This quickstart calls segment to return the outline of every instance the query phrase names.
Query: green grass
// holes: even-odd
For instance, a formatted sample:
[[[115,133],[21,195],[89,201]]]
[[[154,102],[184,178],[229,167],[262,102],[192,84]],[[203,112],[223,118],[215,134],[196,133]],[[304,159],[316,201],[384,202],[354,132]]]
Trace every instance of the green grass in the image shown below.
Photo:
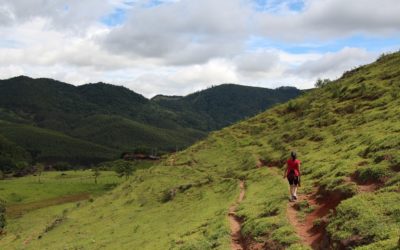
[[[1,237],[0,242],[0,247],[3,249],[26,249],[26,247],[32,241],[38,240],[39,238],[57,219],[62,218],[65,213],[72,210],[77,209],[76,203],[68,203],[60,205],[48,207],[36,210],[17,218],[8,218],[7,225],[6,234]]]
[[[101,174],[98,179],[98,185],[94,184],[93,172],[87,170],[85,171],[45,172],[44,171],[41,177],[41,183],[39,183],[39,176],[28,176],[3,180],[0,180],[0,198],[6,201],[8,205],[27,203],[33,202],[70,195],[82,193],[89,193],[95,195],[101,194],[108,190],[122,181],[113,171],[101,171]]]
[[[59,226],[54,227],[45,234],[41,240],[33,241],[25,247],[29,249],[80,248],[99,248],[112,245],[113,247],[151,249],[160,249],[166,246],[176,249],[209,249],[213,246],[218,246],[224,249],[228,246],[228,236],[225,205],[233,201],[237,190],[237,182],[233,180],[227,180],[222,183],[210,183],[204,174],[193,175],[189,168],[177,169],[166,167],[162,168],[138,171],[135,178],[118,187],[115,191],[97,199],[92,203],[82,204],[79,209],[67,212],[67,219]],[[180,186],[191,184],[193,188],[177,191],[172,200],[165,202],[160,201],[162,193],[165,189],[179,189]],[[12,248],[22,243],[18,239],[4,246]],[[55,236],[53,241],[48,237],[50,234]],[[89,221],[82,223],[82,217]],[[21,239],[25,237],[25,232],[22,232]],[[46,227],[47,223],[43,223],[42,228]],[[95,229],[97,234],[92,234]],[[62,237],[62,241],[57,240]]]
[[[286,182],[275,173],[269,169],[263,169],[255,170],[248,172],[246,186],[247,187],[246,198],[239,207],[238,211],[238,215],[246,219],[243,225],[242,233],[247,236],[252,237],[259,241],[264,242],[270,239],[274,239],[276,248],[287,247],[299,240],[292,228],[290,227],[286,218],[286,203],[288,199]]]

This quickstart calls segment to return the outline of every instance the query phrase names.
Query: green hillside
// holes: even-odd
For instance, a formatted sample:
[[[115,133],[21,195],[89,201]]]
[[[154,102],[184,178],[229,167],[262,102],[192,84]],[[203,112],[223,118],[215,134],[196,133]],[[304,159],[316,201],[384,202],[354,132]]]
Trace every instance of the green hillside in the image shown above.
[[[32,159],[30,159],[30,154],[21,147],[0,135],[0,167],[1,175],[5,173],[11,172],[11,170],[19,167],[17,166],[23,162],[28,162]]]
[[[73,136],[95,142],[103,145],[107,145],[119,151],[127,151],[133,148],[144,146],[162,149],[171,151],[175,150],[176,146],[182,147],[183,146],[187,147],[194,139],[198,139],[204,137],[205,133],[197,130],[179,128],[181,129],[171,130],[165,129],[143,124],[120,116],[104,115],[95,115],[82,120],[82,124],[70,132]]]
[[[18,145],[18,148],[24,152],[29,152],[25,158],[26,162],[30,162],[30,158],[32,157],[34,161],[54,163],[60,161],[64,161],[77,164],[86,164],[99,162],[115,158],[119,156],[119,151],[82,140],[70,137],[64,134],[54,131],[23,124],[18,124],[0,121],[0,134],[4,135],[4,137]]]
[[[1,244],[7,248],[46,249],[229,249],[231,244],[228,210],[239,195],[239,179],[245,182],[245,197],[236,210],[236,216],[240,218],[242,239],[241,244],[250,249],[305,249],[321,247],[325,249],[398,249],[400,221],[400,159],[398,155],[400,148],[400,100],[400,52],[382,57],[375,63],[344,73],[343,77],[287,103],[275,107],[252,118],[216,132],[212,132],[206,139],[177,154],[171,156],[158,166],[136,172],[133,178],[103,197],[82,205],[78,208],[48,215],[32,230],[22,223],[28,219],[29,215],[20,219],[19,229],[14,229],[1,239]],[[295,149],[302,162],[302,184],[297,205],[288,204],[287,183],[282,177],[282,166],[290,151]],[[309,235],[313,229],[319,237],[311,242]],[[302,234],[298,233],[306,226],[311,226]]]
[[[212,130],[219,129],[245,118],[253,116],[276,104],[285,102],[300,95],[301,91],[292,87],[283,87],[275,89],[270,89],[244,86],[232,84],[225,84],[217,86],[182,97],[172,96],[173,97],[163,96],[157,96],[152,99],[160,105],[182,115],[182,117],[193,119],[187,121],[192,127],[202,130]]]
[[[265,94],[260,94],[265,89],[232,85],[228,85],[199,92],[193,95],[204,93],[205,101],[196,101],[190,95],[183,98],[191,103],[181,103],[179,110],[170,109],[161,105],[156,101],[150,100],[124,87],[103,83],[87,84],[78,87],[50,79],[41,78],[35,79],[24,76],[4,80],[0,80],[0,121],[10,122],[19,125],[14,128],[10,126],[1,129],[0,134],[31,153],[33,158],[43,161],[67,161],[71,163],[93,163],[103,160],[110,160],[124,151],[131,151],[137,148],[157,148],[159,152],[173,151],[177,148],[185,148],[206,135],[211,130],[260,111],[277,102],[281,102],[298,95],[300,91],[296,89],[286,90],[265,90]],[[254,105],[252,98],[263,105]],[[211,105],[218,105],[217,109],[210,109]],[[55,141],[60,142],[55,146],[49,142]],[[76,144],[80,144],[72,149],[68,147]],[[40,150],[40,156],[36,155]]]

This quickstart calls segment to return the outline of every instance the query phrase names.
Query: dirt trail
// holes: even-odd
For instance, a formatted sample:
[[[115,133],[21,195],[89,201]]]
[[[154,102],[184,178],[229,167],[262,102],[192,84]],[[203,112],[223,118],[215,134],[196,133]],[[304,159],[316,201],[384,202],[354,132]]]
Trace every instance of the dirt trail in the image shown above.
[[[338,204],[344,199],[338,194],[332,194],[322,200],[316,200],[316,195],[317,191],[315,188],[312,194],[304,195],[299,195],[298,202],[289,202],[287,206],[287,215],[290,222],[295,229],[301,240],[303,244],[310,246],[314,249],[324,249],[324,242],[325,230],[324,225],[318,226],[314,225],[314,221],[318,219],[322,219],[323,224],[323,218],[328,214],[331,209],[335,209]],[[298,211],[296,208],[296,203],[302,201],[306,201],[315,208],[310,214],[307,214],[304,220],[300,221],[298,217],[297,218]],[[372,192],[376,191],[379,187],[379,185],[375,183],[370,183],[362,185],[357,183],[357,189],[358,193]],[[344,179],[347,182],[355,182],[349,177]]]
[[[310,246],[314,249],[319,249],[320,242],[323,240],[324,232],[323,228],[319,228],[313,225],[315,220],[323,217],[328,214],[330,209],[334,208],[340,201],[333,200],[327,203],[319,204],[317,202],[312,195],[299,195],[297,202],[306,201],[315,208],[310,214],[306,215],[305,219],[301,221],[297,218],[298,211],[296,208],[296,202],[289,202],[287,206],[287,215],[290,222],[295,229],[296,233],[300,237],[302,244]]]
[[[382,183],[376,182],[372,182],[362,183],[356,182],[358,181],[351,177],[345,177],[345,182],[350,183],[355,183],[357,186],[357,191],[360,193],[364,193],[373,192],[379,189]]]
[[[317,188],[315,188],[311,194],[302,194],[298,195],[298,200],[295,202],[288,202],[287,207],[287,218],[294,228],[302,243],[309,246],[313,249],[327,249],[326,231],[325,230],[326,222],[325,218],[332,209],[335,209],[344,198],[339,194],[332,194],[321,200],[316,200],[317,192]],[[345,182],[352,182],[356,183],[358,193],[373,192],[380,188],[379,183],[370,183],[362,184],[358,183],[350,177],[346,177]],[[314,207],[313,211],[305,216],[304,220],[299,220],[298,215],[299,211],[295,204],[302,201],[307,201],[310,206]],[[280,175],[278,168],[274,167],[278,165],[276,162],[267,163],[260,159],[256,163],[256,168],[268,167],[277,174]],[[319,225],[314,225],[314,223],[317,219],[321,219]]]
[[[241,223],[240,219],[236,214],[236,209],[238,204],[240,204],[244,198],[245,194],[245,185],[244,181],[240,181],[240,193],[238,198],[236,202],[230,206],[228,214],[231,232],[231,249],[234,250],[243,250],[245,249],[244,242],[243,238],[241,234]]]

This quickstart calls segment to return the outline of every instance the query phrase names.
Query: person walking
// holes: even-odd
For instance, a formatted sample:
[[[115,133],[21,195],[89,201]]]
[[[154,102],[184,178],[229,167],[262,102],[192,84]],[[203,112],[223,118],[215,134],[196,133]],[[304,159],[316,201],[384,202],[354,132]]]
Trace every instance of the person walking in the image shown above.
[[[297,156],[296,152],[291,152],[291,156],[287,161],[286,167],[283,178],[287,178],[288,181],[290,186],[290,201],[294,201],[297,200],[297,190],[300,185],[300,168],[301,162],[298,158],[297,160]]]

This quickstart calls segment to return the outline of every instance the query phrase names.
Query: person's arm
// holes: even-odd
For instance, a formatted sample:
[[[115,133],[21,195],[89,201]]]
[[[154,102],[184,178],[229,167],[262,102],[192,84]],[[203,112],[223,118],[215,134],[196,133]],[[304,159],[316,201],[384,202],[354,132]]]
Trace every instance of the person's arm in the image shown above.
[[[287,174],[288,167],[286,164],[286,169],[285,167],[283,178],[286,178]]]
[[[301,166],[301,164],[300,162],[298,166],[299,172],[299,177],[301,174],[301,168],[300,170]]]
[[[299,169],[298,183],[299,188],[301,185],[301,177],[300,179],[301,173],[300,168],[301,164],[299,162],[298,171]]]

